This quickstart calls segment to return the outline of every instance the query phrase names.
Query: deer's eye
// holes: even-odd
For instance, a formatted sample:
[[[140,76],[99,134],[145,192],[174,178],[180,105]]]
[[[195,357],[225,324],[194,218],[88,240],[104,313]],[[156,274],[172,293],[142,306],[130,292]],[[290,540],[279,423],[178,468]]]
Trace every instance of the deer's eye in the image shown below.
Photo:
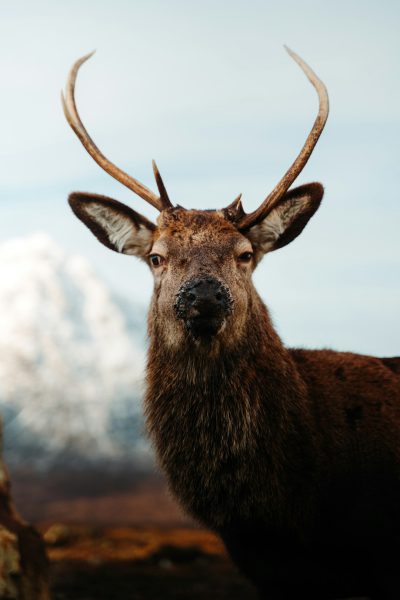
[[[239,262],[244,263],[248,263],[252,260],[253,256],[253,253],[249,251],[241,254],[238,257]]]
[[[165,263],[165,258],[157,254],[153,254],[151,255],[150,256],[150,261],[153,267],[158,267]]]

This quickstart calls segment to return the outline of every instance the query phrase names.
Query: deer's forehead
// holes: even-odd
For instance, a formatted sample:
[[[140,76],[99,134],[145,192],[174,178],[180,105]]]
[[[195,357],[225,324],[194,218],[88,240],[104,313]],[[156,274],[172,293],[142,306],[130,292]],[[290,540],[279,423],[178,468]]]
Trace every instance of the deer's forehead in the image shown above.
[[[222,251],[231,249],[242,241],[245,242],[245,238],[237,231],[237,229],[218,212],[194,211],[174,210],[161,214],[157,222],[157,231],[155,237],[155,244],[162,245],[171,250],[173,248],[197,248],[201,247],[208,248],[213,247],[218,248]]]

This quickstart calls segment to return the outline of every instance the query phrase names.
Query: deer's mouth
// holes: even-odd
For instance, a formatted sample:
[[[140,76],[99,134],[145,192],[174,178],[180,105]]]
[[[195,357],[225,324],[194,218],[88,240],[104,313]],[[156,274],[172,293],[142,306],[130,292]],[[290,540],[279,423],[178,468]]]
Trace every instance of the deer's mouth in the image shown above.
[[[214,317],[198,315],[185,320],[185,326],[187,330],[195,340],[202,339],[207,340],[217,335],[222,329],[225,323],[225,318],[221,316],[214,316]]]

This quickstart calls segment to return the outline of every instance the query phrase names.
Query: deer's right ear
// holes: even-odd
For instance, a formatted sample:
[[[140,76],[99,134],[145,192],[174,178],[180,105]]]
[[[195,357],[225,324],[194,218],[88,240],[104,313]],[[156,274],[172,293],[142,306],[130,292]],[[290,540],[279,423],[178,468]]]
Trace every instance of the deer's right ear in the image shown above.
[[[117,252],[137,256],[147,261],[147,258],[152,246],[154,233],[156,226],[150,221],[124,204],[107,197],[95,194],[75,192],[69,196],[68,201],[74,213],[92,232],[105,246]]]

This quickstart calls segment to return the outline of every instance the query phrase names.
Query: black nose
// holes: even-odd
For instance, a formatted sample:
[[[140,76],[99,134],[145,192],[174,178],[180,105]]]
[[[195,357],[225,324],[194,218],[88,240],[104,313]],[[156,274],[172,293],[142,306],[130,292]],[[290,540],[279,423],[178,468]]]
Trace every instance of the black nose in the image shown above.
[[[204,276],[200,278],[193,278],[184,283],[176,296],[175,311],[178,318],[183,320],[187,328],[196,338],[203,337],[209,337],[216,334],[221,328],[226,316],[232,312],[232,298],[228,287],[220,281],[211,276]]]
[[[214,312],[224,308],[224,306],[227,302],[227,291],[218,280],[211,278],[205,279],[196,279],[187,283],[183,292],[187,306],[197,309],[198,313],[209,312]]]

